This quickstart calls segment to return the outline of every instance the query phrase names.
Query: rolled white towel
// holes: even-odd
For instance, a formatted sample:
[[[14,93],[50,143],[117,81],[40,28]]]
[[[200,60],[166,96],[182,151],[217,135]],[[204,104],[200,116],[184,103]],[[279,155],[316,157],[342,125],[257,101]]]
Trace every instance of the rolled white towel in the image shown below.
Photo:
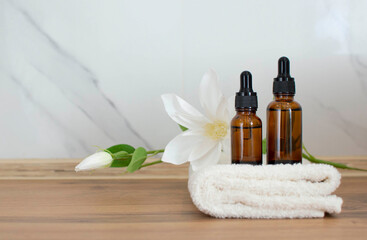
[[[339,172],[332,166],[320,164],[307,164],[285,165],[282,164],[278,165],[265,165],[261,166],[243,165],[215,165],[194,173],[190,176],[188,186],[193,202],[200,211],[217,218],[311,218],[324,217],[325,212],[332,214],[341,212],[342,199],[334,195],[329,195],[339,187],[341,177]]]

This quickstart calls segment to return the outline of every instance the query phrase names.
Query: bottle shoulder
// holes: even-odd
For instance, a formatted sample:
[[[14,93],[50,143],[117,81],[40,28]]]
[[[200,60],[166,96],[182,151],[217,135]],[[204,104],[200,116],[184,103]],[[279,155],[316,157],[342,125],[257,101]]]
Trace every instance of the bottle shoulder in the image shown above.
[[[268,104],[267,110],[284,110],[288,109],[302,111],[302,108],[300,104],[296,101],[289,101],[291,102],[283,101],[273,101]]]
[[[262,122],[260,118],[256,115],[248,115],[236,114],[233,118],[231,122],[232,127],[233,126],[250,127],[260,127],[262,126]]]

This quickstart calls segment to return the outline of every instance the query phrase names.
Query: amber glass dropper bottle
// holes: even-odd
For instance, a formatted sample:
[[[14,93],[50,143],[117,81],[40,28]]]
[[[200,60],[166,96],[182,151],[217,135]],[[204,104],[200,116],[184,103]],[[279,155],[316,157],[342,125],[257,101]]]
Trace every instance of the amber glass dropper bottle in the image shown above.
[[[273,87],[274,100],[267,106],[267,163],[270,164],[287,164],[285,163],[293,164],[302,162],[302,109],[300,104],[294,101],[295,89],[295,83],[294,79],[290,74],[290,60],[286,57],[281,57],[278,62],[278,76],[274,78]]]
[[[236,111],[237,113],[232,120],[231,125],[231,134],[232,156],[232,164],[243,164],[262,165],[262,123],[260,118],[255,114],[258,106],[257,95],[252,88],[252,76],[250,72],[244,71],[241,75],[241,83],[239,92],[236,93],[235,104]]]

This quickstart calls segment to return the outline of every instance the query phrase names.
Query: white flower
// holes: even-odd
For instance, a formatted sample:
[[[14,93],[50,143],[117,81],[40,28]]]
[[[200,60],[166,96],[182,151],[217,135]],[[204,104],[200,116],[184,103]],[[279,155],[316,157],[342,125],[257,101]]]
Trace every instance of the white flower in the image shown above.
[[[99,168],[105,168],[110,166],[113,160],[112,156],[109,153],[102,151],[93,154],[86,158],[75,167],[75,170],[76,172],[81,171],[91,170]]]
[[[195,171],[207,166],[217,164],[222,150],[229,147],[229,131],[230,121],[228,107],[228,101],[223,95],[219,88],[218,78],[216,74],[213,70],[209,70],[203,77],[200,86],[199,92],[200,98],[200,102],[205,114],[201,113],[188,103],[181,98],[174,94],[165,94],[161,96],[164,104],[165,109],[169,116],[177,123],[188,128],[188,130],[180,134],[170,141],[166,147],[162,157],[162,161],[178,165],[189,161],[193,170]]]

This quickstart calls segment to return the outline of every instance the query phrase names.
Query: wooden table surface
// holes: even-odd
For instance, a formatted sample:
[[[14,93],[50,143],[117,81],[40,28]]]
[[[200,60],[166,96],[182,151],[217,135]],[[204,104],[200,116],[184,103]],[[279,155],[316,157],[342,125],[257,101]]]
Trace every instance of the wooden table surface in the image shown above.
[[[73,169],[78,159],[38,159],[12,160],[0,160],[0,240],[33,239],[130,239],[279,239],[367,239],[367,172],[341,171],[343,176],[342,183],[336,193],[344,199],[342,214],[317,219],[273,220],[224,219],[211,218],[199,212],[192,203],[187,188],[187,166],[174,166],[163,164],[143,169],[139,173],[121,175],[121,169],[105,169],[92,172],[75,173]],[[353,166],[367,168],[367,157],[327,158],[340,162],[348,163]]]

